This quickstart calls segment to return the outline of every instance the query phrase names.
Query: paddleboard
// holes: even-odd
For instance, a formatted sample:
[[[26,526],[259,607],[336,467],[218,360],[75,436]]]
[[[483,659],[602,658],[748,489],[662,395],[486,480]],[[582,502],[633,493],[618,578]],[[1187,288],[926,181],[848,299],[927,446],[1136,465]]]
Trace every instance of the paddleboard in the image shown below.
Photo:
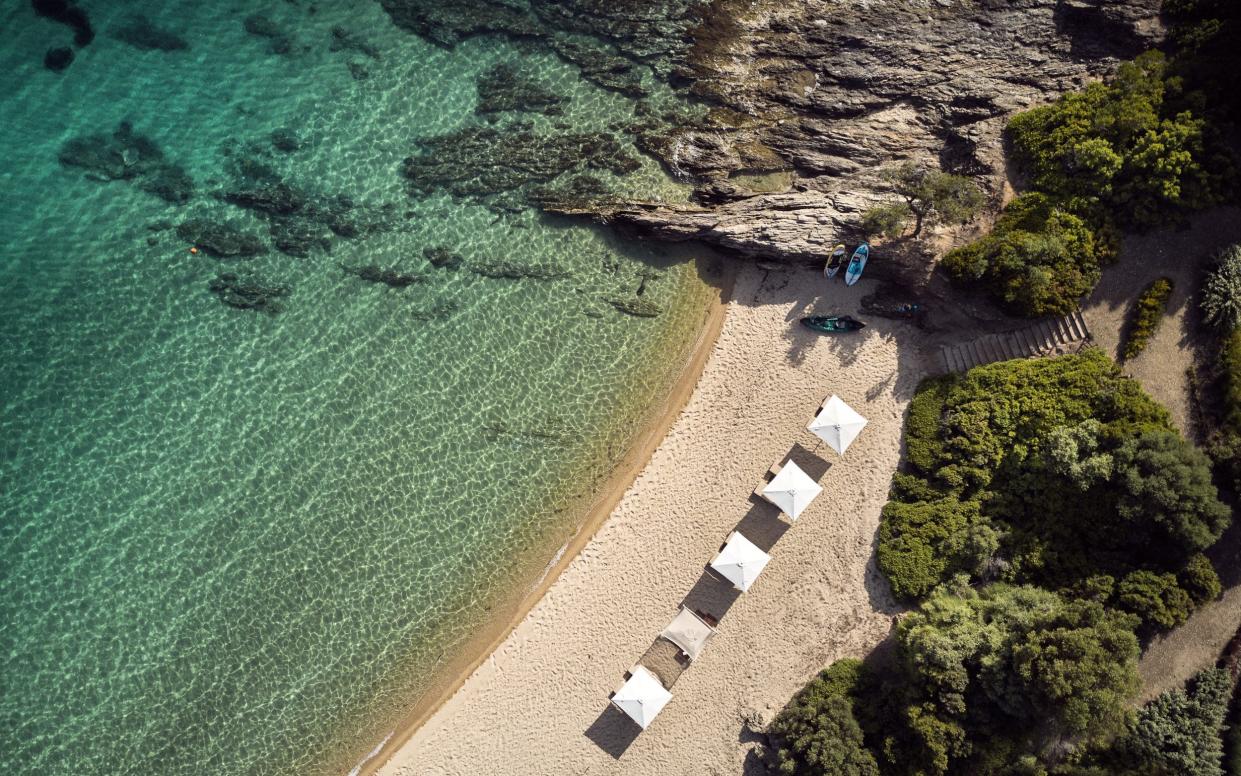
[[[869,255],[869,245],[863,242],[855,251],[849,263],[845,276],[845,283],[850,286],[855,284],[862,274]]]
[[[837,244],[834,248],[832,253],[825,265],[823,272],[824,278],[834,278],[845,263],[845,258],[847,251],[845,244]]]

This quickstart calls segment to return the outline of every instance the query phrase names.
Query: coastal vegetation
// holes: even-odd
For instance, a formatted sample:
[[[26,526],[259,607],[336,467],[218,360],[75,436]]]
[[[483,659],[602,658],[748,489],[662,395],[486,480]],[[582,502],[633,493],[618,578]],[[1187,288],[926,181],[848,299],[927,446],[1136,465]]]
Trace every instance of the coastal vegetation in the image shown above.
[[[1057,102],[1015,115],[1006,129],[1012,157],[1028,183],[1028,192],[1007,207],[991,235],[949,253],[942,264],[956,284],[981,290],[1012,315],[1037,316],[1068,311],[1099,281],[1101,265],[1116,256],[1117,228],[1145,230],[1184,222],[1188,213],[1223,202],[1234,186],[1234,164],[1220,137],[1219,125],[1235,113],[1236,103],[1213,56],[1230,63],[1238,60],[1225,36],[1238,27],[1238,9],[1217,0],[1177,0],[1166,5],[1171,26],[1172,55],[1154,49],[1120,65],[1111,79],[1062,96]]]
[[[1142,352],[1158,327],[1173,289],[1173,282],[1167,277],[1157,279],[1140,294],[1135,304],[1133,318],[1122,353],[1125,360],[1132,359]]]
[[[912,237],[918,237],[928,223],[962,224],[969,221],[978,213],[985,201],[984,193],[970,178],[919,165],[912,162],[907,162],[884,172],[883,176],[903,201],[885,203],[871,208],[862,215],[862,229],[869,235],[878,235],[891,239],[902,235],[911,217],[914,222]]]
[[[1218,263],[1208,276],[1203,287],[1201,306],[1215,344],[1213,351],[1218,353],[1214,363],[1208,365],[1216,399],[1208,405],[1208,411],[1212,416],[1207,448],[1215,464],[1217,481],[1234,502],[1241,493],[1241,245],[1233,245],[1221,252]]]
[[[1196,607],[1220,595],[1220,581],[1204,552],[1219,538],[1231,518],[1212,481],[1211,460],[1172,429],[1168,414],[1103,354],[1092,350],[1053,359],[1005,361],[925,382],[911,402],[905,429],[906,467],[895,475],[879,531],[878,563],[898,598],[918,605],[897,626],[894,649],[829,667],[785,708],[771,727],[784,773],[977,774],[1183,774],[1182,764],[1207,761],[1219,751],[1225,698],[1216,675],[1203,676],[1189,692],[1166,697],[1135,716],[1128,705],[1139,684],[1136,673],[1139,639],[1182,623]],[[859,750],[850,712],[877,772]],[[826,763],[852,763],[853,771],[823,768]],[[1148,746],[1160,746],[1161,757],[1146,756]]]

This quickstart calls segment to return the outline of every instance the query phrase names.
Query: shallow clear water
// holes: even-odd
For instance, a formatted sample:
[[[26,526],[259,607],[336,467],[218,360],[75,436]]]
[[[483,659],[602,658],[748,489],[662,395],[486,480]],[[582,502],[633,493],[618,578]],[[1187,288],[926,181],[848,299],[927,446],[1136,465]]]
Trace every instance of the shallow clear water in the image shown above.
[[[584,83],[561,62],[494,39],[474,39],[449,52],[396,29],[373,1],[309,4],[181,1],[158,4],[84,2],[99,35],[60,76],[42,68],[42,52],[71,38],[66,28],[35,18],[25,1],[0,9],[5,38],[0,51],[0,143],[7,151],[0,173],[0,553],[0,772],[46,774],[298,774],[350,764],[383,736],[426,686],[436,666],[482,623],[497,593],[532,583],[669,380],[697,330],[710,289],[695,261],[632,245],[580,224],[546,221],[529,211],[507,216],[439,195],[410,200],[398,171],[415,138],[474,123],[475,78],[494,62],[511,62],[573,97],[562,120],[577,130],[629,117],[632,104]],[[393,202],[402,215],[397,228],[295,259],[275,252],[240,262],[190,254],[174,230],[147,228],[156,222],[224,216],[267,237],[258,218],[209,196],[226,180],[230,154],[249,148],[298,185],[349,196],[369,208]],[[57,163],[57,152],[71,136],[114,130],[126,119],[185,167],[198,185],[192,201],[174,207],[124,182],[98,182]],[[252,271],[293,288],[278,316],[226,307],[206,287],[221,270]],[[433,269],[421,256],[432,245],[446,245],[476,263],[495,258],[565,271],[557,280],[492,279],[468,270]],[[188,38],[187,51],[140,51],[110,38],[108,29],[138,9]],[[340,263],[393,266],[427,275],[428,283],[396,290],[343,274]],[[292,35],[294,53],[278,57],[240,19],[260,9]],[[652,161],[616,185],[647,195],[679,196]],[[382,53],[379,60],[329,49],[330,29],[339,23],[365,36]],[[605,300],[631,296],[650,270],[645,297],[666,310],[654,319],[622,315]],[[292,127],[307,145],[288,155],[270,151],[269,133]],[[351,59],[369,68],[366,81],[350,77]]]

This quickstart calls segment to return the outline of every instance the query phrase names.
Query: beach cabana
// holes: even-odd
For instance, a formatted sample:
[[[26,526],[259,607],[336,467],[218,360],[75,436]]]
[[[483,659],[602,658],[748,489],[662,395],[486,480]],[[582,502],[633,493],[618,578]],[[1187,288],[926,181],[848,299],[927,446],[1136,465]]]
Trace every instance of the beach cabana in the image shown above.
[[[692,611],[683,607],[661,634],[662,637],[678,647],[691,661],[695,660],[705,646],[708,639],[715,633],[714,629]]]
[[[791,460],[783,465],[775,476],[761,491],[762,497],[789,515],[791,519],[796,520],[804,509],[822,492],[822,487]]]
[[[748,590],[770,560],[770,556],[755,545],[738,532],[734,531],[729,536],[723,548],[711,562],[710,567],[732,583],[738,589],[744,592]]]
[[[806,428],[822,439],[838,453],[842,455],[867,424],[867,420],[850,407],[836,395],[832,395],[823,405],[820,411]]]
[[[673,696],[652,673],[641,665],[633,667],[630,677],[620,689],[613,694],[610,702],[635,721],[644,731]]]

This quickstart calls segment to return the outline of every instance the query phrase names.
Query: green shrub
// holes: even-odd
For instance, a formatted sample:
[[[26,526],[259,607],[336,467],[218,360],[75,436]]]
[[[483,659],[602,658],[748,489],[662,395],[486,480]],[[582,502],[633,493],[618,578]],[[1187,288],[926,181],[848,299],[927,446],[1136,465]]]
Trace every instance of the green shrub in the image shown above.
[[[873,207],[867,210],[862,216],[861,225],[863,232],[869,236],[880,236],[890,239],[898,238],[904,231],[913,212],[906,203],[891,203]]]
[[[1203,290],[1202,307],[1206,320],[1226,332],[1230,332],[1241,327],[1241,244],[1230,246],[1221,252],[1215,269],[1207,278]]]
[[[884,173],[898,194],[906,200],[908,210],[915,218],[913,237],[918,236],[926,222],[965,223],[975,217],[985,201],[984,194],[972,179],[918,166],[910,161]]]
[[[1130,573],[1119,582],[1116,599],[1116,607],[1140,617],[1146,624],[1154,629],[1167,630],[1184,623],[1193,609],[1193,603],[1188,593],[1179,587],[1177,577],[1171,574],[1140,570]]]
[[[1111,257],[1110,249],[1102,243],[1085,220],[1052,203],[1045,195],[1035,193],[1016,198],[1006,209],[991,234],[971,244],[949,252],[942,262],[951,279],[959,285],[981,285],[996,303],[1012,314],[1030,316],[1067,313],[1077,308],[1080,298],[1092,289],[1101,276],[1100,264]]]
[[[862,731],[853,714],[853,697],[862,666],[859,660],[845,659],[834,663],[798,693],[771,723],[767,731],[780,742],[776,752],[780,773],[798,776],[878,776],[879,771],[874,756],[864,747]]]
[[[1188,690],[1176,689],[1164,693],[1143,708],[1124,736],[1116,743],[1116,759],[1132,776],[1223,776],[1221,765],[1223,754],[1222,735],[1232,689],[1231,679],[1225,670],[1213,668],[1199,673],[1192,681]]]
[[[972,501],[961,503],[951,497],[932,503],[905,503],[890,501],[883,509],[877,558],[879,566],[888,578],[895,597],[909,599],[925,596],[939,583],[960,571],[977,575],[980,568],[998,548],[998,534],[981,515],[978,502]]]
[[[1149,340],[1155,333],[1163,317],[1166,305],[1173,289],[1172,281],[1165,277],[1155,281],[1140,294],[1136,302],[1132,322],[1123,351],[1123,358],[1127,360],[1135,357],[1144,350]]]
[[[1200,606],[1218,598],[1223,590],[1219,577],[1210,561],[1205,555],[1195,554],[1187,563],[1178,575],[1178,583],[1189,595],[1195,606]]]
[[[1166,57],[1159,51],[1150,51],[1127,63],[1123,63],[1109,82],[1092,84],[1053,103],[1015,116],[1007,127],[1014,154],[1020,166],[1030,175],[1033,187],[1062,201],[1077,199],[1102,202],[1121,223],[1142,228],[1159,226],[1171,217],[1220,202],[1227,183],[1215,170],[1214,152],[1208,149],[1205,120],[1171,99],[1180,95],[1181,83],[1168,79]]]

